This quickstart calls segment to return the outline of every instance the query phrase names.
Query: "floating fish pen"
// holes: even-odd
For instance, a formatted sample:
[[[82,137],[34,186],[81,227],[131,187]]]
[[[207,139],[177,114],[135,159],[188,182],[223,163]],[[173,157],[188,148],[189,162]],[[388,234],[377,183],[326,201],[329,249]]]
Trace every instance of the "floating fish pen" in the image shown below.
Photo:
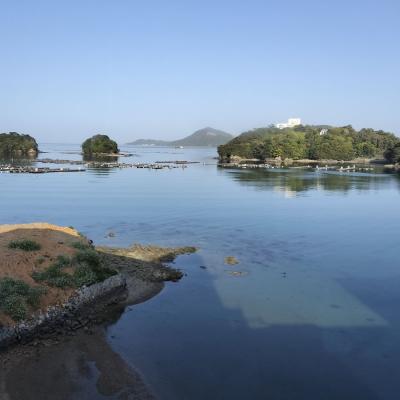
[[[60,164],[81,165],[89,169],[122,169],[129,168],[144,169],[159,170],[181,168],[187,168],[187,164],[171,164],[149,163],[126,163],[110,162],[88,161],[61,160],[51,159],[42,159],[40,160],[36,160],[37,163],[52,164]],[[86,170],[85,168],[68,168],[60,167],[56,168],[15,165],[7,164],[0,165],[0,173],[23,173],[38,174],[49,173],[82,172]]]
[[[87,164],[87,162],[79,160],[75,160],[55,159],[51,159],[48,158],[44,159],[39,159],[34,161],[38,163],[49,164],[62,164],[79,165],[83,165]]]
[[[0,172],[3,173],[29,174],[34,174],[57,173],[62,173],[79,172],[83,172],[86,170],[82,168],[77,169],[63,168],[42,168],[34,167],[18,166],[2,165],[0,168]]]
[[[375,169],[371,167],[358,166],[354,165],[345,167],[341,166],[340,167],[336,166],[329,166],[327,165],[323,167],[319,167],[318,164],[315,168],[316,171],[325,171],[346,172],[371,172],[375,171]]]
[[[251,163],[222,163],[218,164],[218,167],[225,168],[231,168],[250,169],[270,169],[279,168],[276,166],[274,166],[270,164],[258,163],[259,164]]]
[[[359,165],[346,166],[328,165],[323,166],[315,165],[305,165],[301,166],[282,166],[283,168],[288,169],[311,169],[318,172],[330,171],[341,172],[372,172],[376,170],[371,167],[367,167]],[[274,169],[281,168],[281,166],[275,166],[270,164],[264,163],[221,163],[217,165],[222,168],[227,168],[250,169]]]
[[[89,168],[117,168],[121,169],[126,168],[149,169],[159,170],[162,169],[167,169],[178,168],[177,166],[171,165],[162,165],[154,163],[137,163],[133,164],[121,163],[109,163],[105,162],[103,163],[95,162],[91,162],[86,164]]]
[[[201,163],[198,161],[182,161],[177,160],[173,161],[157,161],[154,163],[159,164],[172,164],[179,165],[194,164]]]

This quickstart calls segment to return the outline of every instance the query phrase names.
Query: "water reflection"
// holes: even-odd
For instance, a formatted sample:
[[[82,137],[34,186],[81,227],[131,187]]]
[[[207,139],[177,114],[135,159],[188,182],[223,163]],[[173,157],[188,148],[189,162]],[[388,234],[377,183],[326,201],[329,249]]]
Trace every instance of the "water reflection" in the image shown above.
[[[169,285],[160,295],[126,313],[110,330],[108,338],[114,351],[139,370],[162,400],[219,398],[240,399],[397,399],[399,388],[395,371],[400,359],[399,316],[398,230],[400,215],[397,211],[400,181],[396,175],[320,173],[304,170],[224,170],[200,163],[189,167],[183,174],[180,169],[157,173],[140,170],[116,170],[111,179],[97,179],[98,169],[82,174],[31,176],[1,176],[0,219],[6,223],[40,220],[75,226],[98,244],[124,246],[136,242],[173,246],[196,245],[201,249],[197,255],[179,257],[175,264],[188,275],[181,282]],[[183,159],[209,162],[214,155],[212,150],[185,149],[181,156],[141,151],[143,163],[163,159]],[[101,372],[98,367],[82,386],[90,388]],[[224,265],[225,256],[235,256],[241,261],[236,267]],[[247,271],[246,276],[231,276],[231,271]],[[282,201],[282,195],[295,197],[292,201]],[[39,371],[46,371],[45,364],[35,365]],[[21,373],[16,384],[27,377]],[[59,158],[60,154],[55,152],[48,157]],[[41,382],[41,377],[35,376],[34,382]],[[106,237],[111,230],[116,237]]]
[[[301,170],[232,170],[227,174],[235,181],[244,186],[252,187],[258,190],[272,190],[284,193],[286,197],[292,197],[300,193],[315,190],[320,190],[338,192],[348,192],[351,190],[377,190],[382,188],[391,184],[390,175],[386,174],[347,173],[331,172],[313,172]]]
[[[137,371],[129,367],[122,357],[115,353],[106,341],[102,329],[97,329],[90,335],[80,331],[72,338],[62,338],[60,343],[45,342],[46,346],[39,345],[33,350],[28,348],[22,356],[18,353],[13,356],[15,363],[0,371],[0,398],[6,400],[51,400],[55,399],[60,400],[117,399],[141,399],[152,400],[153,396]]]
[[[272,270],[264,280],[254,269],[246,278],[222,278],[210,270],[210,262],[198,255],[180,258],[179,266],[184,268],[189,276],[176,285],[171,285],[157,297],[125,314],[110,331],[112,346],[138,366],[159,397],[164,400],[217,398],[222,399],[289,399],[293,400],[320,399],[396,399],[398,385],[391,374],[387,374],[395,365],[396,358],[385,357],[385,349],[377,338],[385,337],[389,342],[397,338],[390,326],[398,317],[388,312],[383,293],[376,299],[376,293],[368,293],[371,283],[364,284],[355,279],[343,285],[340,281],[329,281],[324,278],[311,280],[309,286],[302,286],[307,279],[301,274],[284,278]],[[398,300],[397,291],[392,283],[389,294]],[[208,269],[200,269],[198,265],[206,265]],[[398,350],[394,341],[391,350]],[[396,311],[394,304],[389,312]]]
[[[102,178],[109,176],[110,174],[114,174],[117,170],[116,168],[106,167],[90,167],[92,168],[88,168],[87,170],[89,174],[97,177]]]
[[[119,160],[119,156],[109,156],[101,155],[103,156],[95,155],[83,155],[83,160],[87,162],[99,162],[99,163],[103,162],[107,163],[112,162],[118,162]]]
[[[0,165],[24,166],[32,166],[34,162],[38,159],[36,155],[31,155],[29,156],[20,156],[6,157],[4,156],[0,157]]]

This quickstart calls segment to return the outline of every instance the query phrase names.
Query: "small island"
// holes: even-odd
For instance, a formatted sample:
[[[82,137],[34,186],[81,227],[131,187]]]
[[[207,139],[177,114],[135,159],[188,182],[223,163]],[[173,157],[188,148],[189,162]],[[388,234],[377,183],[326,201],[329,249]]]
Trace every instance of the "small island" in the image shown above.
[[[12,157],[17,156],[21,157],[23,156],[36,157],[39,151],[37,142],[34,138],[29,135],[19,134],[16,132],[11,132],[7,133],[0,133],[0,157]]]
[[[243,133],[226,144],[218,147],[219,158],[223,162],[231,162],[251,159],[255,161],[277,160],[289,163],[293,161],[300,163],[306,163],[319,161],[338,162],[342,161],[361,162],[370,162],[377,159],[382,160],[391,158],[392,160],[399,159],[400,149],[400,139],[393,134],[380,130],[366,129],[356,130],[350,125],[342,127],[336,127],[324,125],[296,125],[298,126],[280,128],[276,126],[272,126],[256,129]]]
[[[82,150],[85,157],[98,156],[117,156],[119,153],[118,144],[107,135],[98,134],[93,136],[85,141],[82,145]]]

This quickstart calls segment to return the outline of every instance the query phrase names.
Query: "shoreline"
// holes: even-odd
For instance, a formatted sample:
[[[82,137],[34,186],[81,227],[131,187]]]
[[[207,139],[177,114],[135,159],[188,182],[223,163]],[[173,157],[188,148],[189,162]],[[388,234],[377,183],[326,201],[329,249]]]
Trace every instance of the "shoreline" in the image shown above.
[[[107,327],[117,321],[131,306],[147,301],[161,292],[165,281],[177,281],[183,276],[182,272],[164,264],[173,261],[178,255],[196,251],[193,247],[175,248],[166,248],[155,246],[144,246],[136,244],[126,248],[99,247],[95,248],[106,264],[111,266],[119,273],[109,278],[116,280],[115,289],[101,295],[101,284],[95,290],[95,294],[89,296],[90,301],[83,304],[70,314],[63,312],[58,313],[54,324],[51,320],[43,325],[41,330],[33,330],[30,335],[17,337],[17,342],[0,350],[0,398],[10,400],[22,398],[27,400],[41,398],[42,400],[55,398],[65,400],[72,398],[78,389],[86,390],[88,386],[87,377],[81,370],[96,370],[91,372],[95,380],[93,396],[104,393],[113,394],[123,393],[128,397],[143,400],[155,398],[139,373],[125,362],[120,355],[113,351],[106,337]],[[0,228],[0,233],[12,230],[15,226],[10,225]],[[56,227],[56,231],[69,230],[75,233],[71,228]],[[42,223],[43,228],[50,226]],[[107,285],[107,280],[101,283]],[[25,385],[19,385],[22,380]]]
[[[114,351],[107,337],[107,328],[120,319],[125,312],[129,312],[131,307],[149,300],[160,293],[165,286],[164,282],[151,282],[138,279],[131,279],[128,285],[130,294],[124,300],[113,304],[109,304],[103,309],[101,314],[96,316],[88,314],[88,320],[82,320],[83,324],[72,326],[67,329],[49,332],[47,337],[43,336],[27,343],[21,343],[4,350],[0,351],[0,398],[10,400],[16,399],[33,400],[52,400],[56,398],[60,400],[69,400],[75,396],[80,399],[78,390],[87,391],[89,370],[94,368],[92,375],[94,389],[89,398],[96,398],[105,395],[117,395],[122,393],[127,398],[133,398],[139,400],[152,400],[156,399],[151,387],[146,383],[145,379],[135,367],[127,363],[118,353]],[[37,386],[40,381],[40,390]],[[24,381],[24,385],[19,384]]]
[[[270,169],[268,168],[277,169],[281,168],[286,169],[304,169],[333,171],[344,172],[368,172],[383,171],[389,173],[399,172],[400,166],[396,164],[386,164],[386,160],[376,159],[356,159],[347,161],[329,160],[310,160],[306,159],[302,160],[298,160],[286,159],[287,160],[273,159],[262,160],[256,159],[249,159],[233,158],[229,161],[219,159],[218,168],[228,169],[230,168],[249,169]]]
[[[264,160],[260,159],[253,158],[253,159],[242,158],[238,156],[232,156],[229,158],[224,158],[218,157],[219,163],[220,165],[239,164],[247,163],[262,164],[269,164],[277,166],[281,166],[302,165],[306,166],[309,165],[313,166],[320,165],[342,165],[346,164],[367,165],[382,165],[388,166],[387,161],[382,158],[358,158],[350,160],[319,159],[318,160],[310,159],[289,159],[291,158],[281,159],[280,157],[276,158],[268,158]]]
[[[0,399],[13,399],[36,400],[39,395],[41,400],[51,400],[55,398],[62,400],[72,399],[78,389],[86,390],[87,378],[81,371],[95,367],[99,376],[92,396],[105,393],[118,395],[121,391],[125,395],[140,400],[151,400],[155,399],[151,389],[146,383],[140,372],[130,365],[117,353],[113,350],[107,338],[107,328],[119,319],[125,312],[129,311],[129,307],[146,301],[159,294],[164,287],[164,283],[156,282],[148,282],[137,279],[132,281],[130,285],[130,295],[123,301],[107,305],[99,315],[88,314],[89,318],[80,325],[72,325],[67,329],[55,331],[27,343],[22,343],[0,351]],[[37,387],[39,380],[41,387],[40,392]],[[54,371],[49,374],[49,365]],[[24,385],[19,384],[23,381]]]

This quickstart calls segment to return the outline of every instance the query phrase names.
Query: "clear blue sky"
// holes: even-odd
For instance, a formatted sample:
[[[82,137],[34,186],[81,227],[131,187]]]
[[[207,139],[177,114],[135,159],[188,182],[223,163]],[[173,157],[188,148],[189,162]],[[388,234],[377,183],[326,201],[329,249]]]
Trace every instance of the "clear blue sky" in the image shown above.
[[[294,117],[301,117],[305,123],[352,124],[357,128],[370,127],[388,130],[400,135],[400,0],[350,0],[210,1],[60,0],[36,1],[0,0],[0,132],[15,131],[32,134],[41,141],[64,142],[79,142],[90,134],[106,132],[121,142],[141,137],[164,138],[178,138],[206,125],[235,133]]]

